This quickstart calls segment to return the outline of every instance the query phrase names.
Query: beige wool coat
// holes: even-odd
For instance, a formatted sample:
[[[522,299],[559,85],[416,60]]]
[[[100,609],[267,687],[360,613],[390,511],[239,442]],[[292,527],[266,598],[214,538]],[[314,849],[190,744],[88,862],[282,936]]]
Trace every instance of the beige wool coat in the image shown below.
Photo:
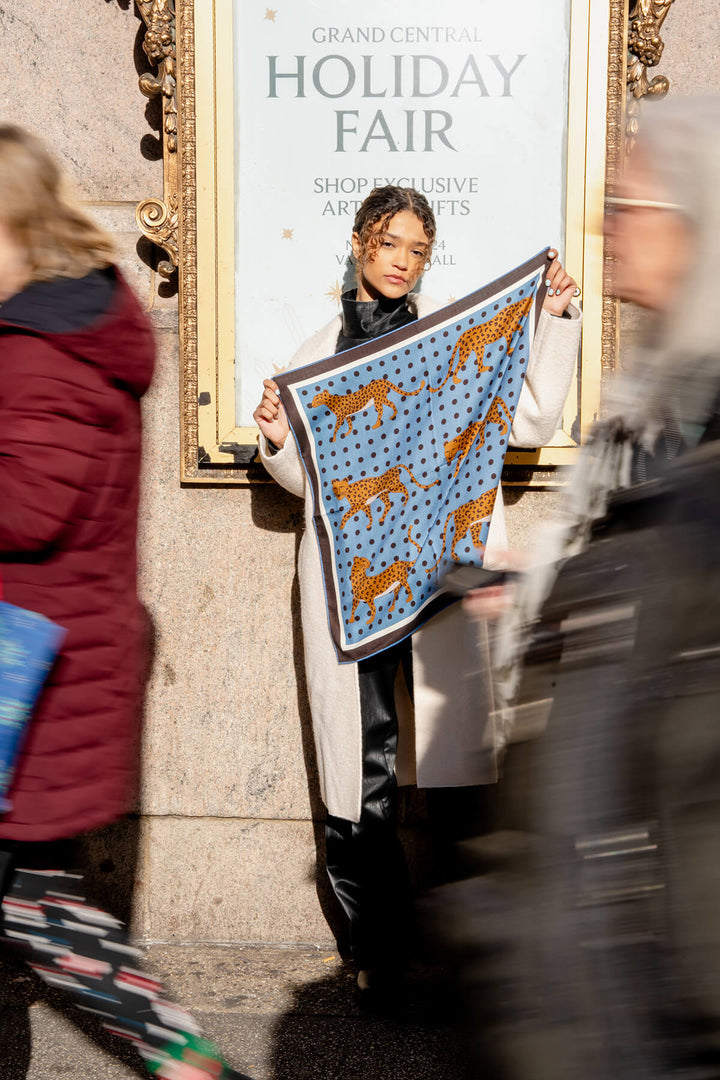
[[[260,435],[260,456],[267,470],[282,487],[305,500],[305,530],[299,547],[298,566],[306,673],[323,804],[332,815],[357,822],[361,811],[362,761],[362,736],[357,663],[339,663],[329,631],[319,550],[312,522],[312,499],[295,439],[289,435],[283,448],[275,452]],[[400,727],[396,770],[400,784],[415,783],[424,787],[461,786],[487,782],[487,760],[483,745],[484,729],[480,710],[465,709],[461,700],[469,663],[478,666],[474,638],[457,604],[430,619],[412,638],[414,708],[401,679],[396,689]],[[580,337],[581,315],[571,304],[568,319],[541,313],[509,440],[511,446],[537,446],[546,444],[557,429],[574,371]],[[293,358],[292,368],[303,366],[334,354],[342,323],[340,314],[303,344]],[[485,563],[490,567],[507,545],[502,492],[499,488],[487,541]],[[441,305],[419,294],[407,298],[420,319],[438,309]]]

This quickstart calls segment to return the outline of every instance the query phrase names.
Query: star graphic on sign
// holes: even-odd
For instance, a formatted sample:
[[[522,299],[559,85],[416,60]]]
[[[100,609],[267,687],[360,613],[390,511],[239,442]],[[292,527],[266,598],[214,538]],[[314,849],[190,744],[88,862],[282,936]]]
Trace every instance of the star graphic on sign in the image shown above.
[[[277,14],[277,10],[273,10],[268,8],[264,16],[264,20],[274,22]]]
[[[273,374],[279,374],[289,369],[290,367],[290,363],[283,366],[278,366],[273,364]]]
[[[457,298],[454,296],[450,295],[445,303],[450,304],[455,303]]]
[[[288,228],[284,228],[282,234],[282,239],[292,239],[293,237],[294,229]]]
[[[337,279],[334,284],[326,291],[325,295],[336,302],[339,306],[342,294],[342,287]]]

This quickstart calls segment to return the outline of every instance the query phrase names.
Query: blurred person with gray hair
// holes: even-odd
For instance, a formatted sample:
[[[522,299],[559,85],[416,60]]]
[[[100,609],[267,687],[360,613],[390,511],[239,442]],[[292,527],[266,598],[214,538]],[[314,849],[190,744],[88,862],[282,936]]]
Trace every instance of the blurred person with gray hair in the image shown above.
[[[643,113],[642,129],[623,174],[605,204],[606,248],[612,259],[611,291],[619,300],[633,303],[644,310],[643,329],[626,371],[611,385],[603,411],[606,419],[596,424],[571,474],[567,492],[557,517],[546,525],[534,555],[534,569],[519,580],[510,608],[508,590],[488,588],[467,600],[468,611],[501,620],[497,643],[497,696],[501,712],[507,703],[506,729],[513,725],[511,700],[517,688],[517,644],[521,626],[534,620],[553,583],[558,562],[584,550],[594,522],[604,515],[611,494],[658,475],[679,454],[720,437],[720,321],[717,316],[720,293],[720,95],[665,102]]]
[[[645,454],[657,461],[717,437],[716,418],[720,394],[720,322],[716,314],[720,295],[720,96],[664,102],[655,112],[644,112],[642,131],[615,192],[606,200],[606,238],[613,261],[613,292],[620,300],[631,301],[652,313],[630,372],[618,385],[610,409],[621,416]],[[635,465],[635,478],[643,478],[642,454]]]
[[[683,1076],[699,1080],[720,1075],[720,319],[720,96],[664,102],[645,111],[636,146],[606,205],[606,239],[613,262],[613,294],[646,309],[645,329],[628,370],[614,385],[604,420],[596,426],[573,474],[560,520],[549,527],[542,564],[518,581],[512,610],[500,615],[499,637],[505,666],[499,680],[505,703],[501,740],[507,747],[495,832],[476,841],[467,855],[476,876],[439,892],[433,901],[436,930],[458,970],[470,1029],[472,1075],[509,1080],[612,1080]],[[550,707],[546,731],[517,723],[540,686]],[[524,619],[527,652],[521,678],[507,642]]]

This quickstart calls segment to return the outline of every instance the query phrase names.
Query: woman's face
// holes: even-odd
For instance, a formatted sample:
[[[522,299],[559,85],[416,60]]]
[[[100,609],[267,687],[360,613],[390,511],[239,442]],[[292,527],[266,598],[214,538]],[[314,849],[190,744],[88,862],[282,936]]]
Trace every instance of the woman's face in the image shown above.
[[[609,200],[605,223],[605,237],[612,260],[612,293],[621,300],[631,301],[645,308],[659,312],[668,310],[677,296],[691,257],[692,234],[686,218],[677,209],[652,204],[669,204],[669,198],[645,153],[639,148],[634,151],[629,165],[616,190],[618,200],[633,200],[626,203]]]
[[[25,253],[5,224],[0,219],[0,304],[6,301],[22,289],[30,279],[30,270]]]
[[[422,273],[429,248],[428,238],[420,220],[412,211],[403,210],[394,215],[380,239],[380,244],[373,256],[363,261],[360,240],[355,232],[352,237],[353,252],[360,268],[360,278],[357,294],[357,301],[374,300],[381,296],[390,299],[399,299],[412,290]]]

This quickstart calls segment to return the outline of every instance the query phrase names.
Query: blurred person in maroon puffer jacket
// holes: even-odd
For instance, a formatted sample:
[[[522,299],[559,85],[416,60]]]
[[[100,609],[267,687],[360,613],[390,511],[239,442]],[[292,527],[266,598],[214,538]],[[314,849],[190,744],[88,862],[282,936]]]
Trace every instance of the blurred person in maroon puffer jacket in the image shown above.
[[[68,991],[82,1007],[101,1014],[108,1029],[133,1040],[152,1074],[174,1080],[237,1077],[187,1014],[162,998],[159,984],[132,966],[134,952],[118,919],[85,902],[77,866],[79,837],[120,818],[134,805],[140,726],[145,622],[136,587],[136,540],[141,439],[140,399],[151,381],[154,358],[153,334],[137,300],[113,262],[111,241],[68,198],[58,167],[38,139],[16,127],[0,126],[0,577],[6,601],[43,614],[67,630],[62,649],[38,703],[9,794],[11,809],[0,817],[0,944],[14,947],[47,982]]]

